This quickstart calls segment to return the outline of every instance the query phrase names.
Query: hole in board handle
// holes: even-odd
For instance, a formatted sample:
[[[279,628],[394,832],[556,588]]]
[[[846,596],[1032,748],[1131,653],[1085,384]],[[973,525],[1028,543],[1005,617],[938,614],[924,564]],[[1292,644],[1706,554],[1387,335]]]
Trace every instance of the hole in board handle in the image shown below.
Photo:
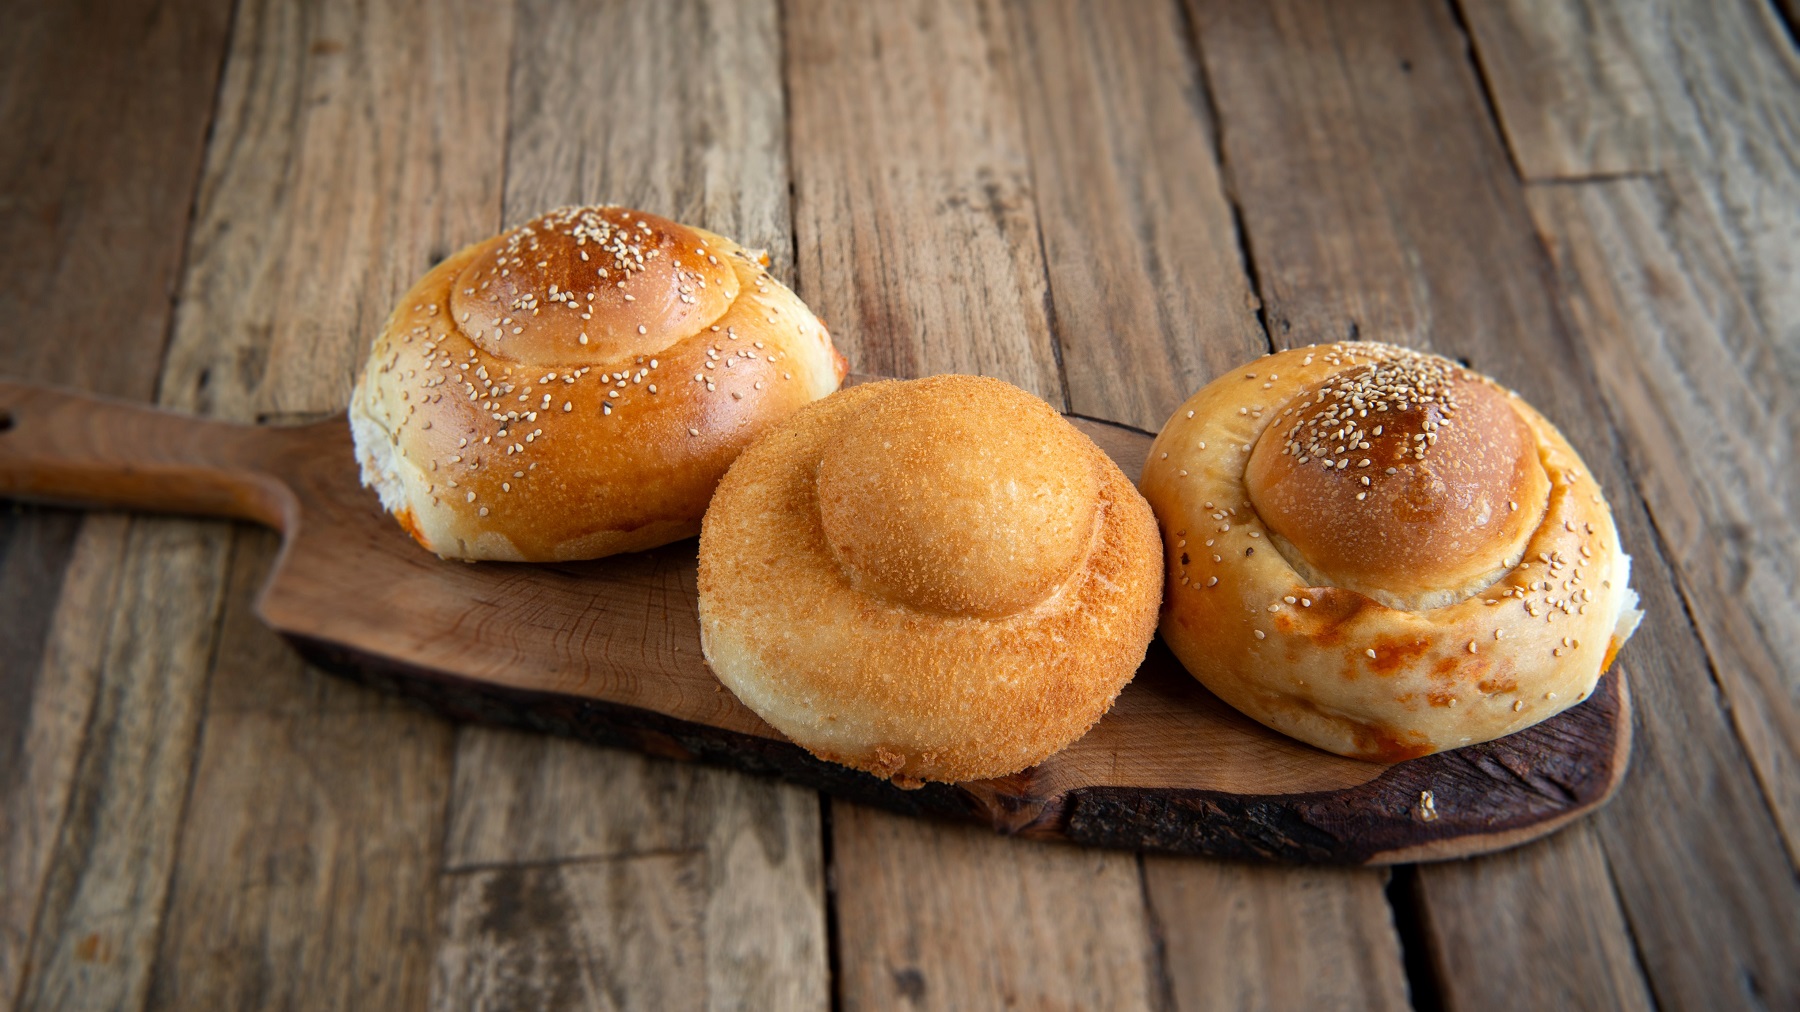
[[[10,410],[4,408],[0,408],[0,433],[3,433],[13,428],[14,424],[14,418]]]

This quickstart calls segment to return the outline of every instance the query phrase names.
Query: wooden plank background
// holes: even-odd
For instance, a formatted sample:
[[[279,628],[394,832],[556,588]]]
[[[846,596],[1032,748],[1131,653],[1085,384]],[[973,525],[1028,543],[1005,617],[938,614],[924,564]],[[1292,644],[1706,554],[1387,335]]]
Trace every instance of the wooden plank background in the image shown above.
[[[1488,371],[1534,400],[1566,431],[1610,492],[1651,618],[1621,660],[1637,699],[1636,757],[1610,807],[1550,839],[1490,858],[1388,871],[1270,868],[1027,843],[859,808],[755,777],[444,721],[309,670],[255,621],[249,603],[276,547],[272,535],[230,524],[6,507],[0,514],[0,1002],[15,1008],[200,1008],[1791,1008],[1800,1001],[1800,410],[1800,57],[1786,0],[1043,0],[690,0],[565,4],[544,0],[93,0],[6,6],[0,52],[0,372],[240,420],[299,420],[342,409],[360,353],[401,289],[450,250],[558,203],[630,202],[762,245],[863,372],[995,374],[1077,412],[1152,428],[1207,378],[1269,348],[1356,337],[1428,346]]]

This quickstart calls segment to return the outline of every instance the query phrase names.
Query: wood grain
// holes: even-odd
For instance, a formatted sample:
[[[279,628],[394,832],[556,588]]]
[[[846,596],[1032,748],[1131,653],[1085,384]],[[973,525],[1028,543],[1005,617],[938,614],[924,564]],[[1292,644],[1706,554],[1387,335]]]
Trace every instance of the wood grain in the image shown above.
[[[1186,1010],[1299,1009],[1410,1009],[1399,940],[1383,892],[1385,873],[1248,867],[1234,863],[1188,861],[1149,855],[1143,859],[1147,895],[1162,950],[1172,1007]]]
[[[1641,65],[1624,26],[1634,5],[1601,0],[1508,0],[1498,3],[1471,3],[1458,5],[1478,50],[1479,65],[1519,173],[1527,180],[1566,179],[1653,172],[1663,164],[1664,130],[1648,69]]]
[[[1048,294],[1019,101],[1004,58],[1007,39],[1004,7],[986,0],[936,0],[841,7],[811,0],[787,6],[783,20],[793,170],[798,292],[826,322],[854,371],[900,377],[956,372],[1000,377],[1066,408],[1050,330]],[[881,153],[905,152],[905,157],[869,157]]]
[[[1800,442],[1800,399],[1738,286],[1724,244],[1693,185],[1680,173],[1658,177],[1532,189],[1530,207],[1563,280],[1569,312],[1593,360],[1610,416],[1626,438],[1627,458],[1723,690],[1732,702],[1731,715],[1787,840],[1791,857],[1800,865],[1800,625],[1793,620],[1800,612],[1800,473],[1791,465]]]
[[[8,10],[7,30],[0,39],[0,135],[13,139],[0,152],[0,282],[0,315],[7,337],[0,341],[0,373],[122,396],[151,397],[168,328],[168,294],[178,281],[186,225],[205,143],[230,9],[229,0],[210,0],[171,8],[154,0],[127,0],[121,3],[24,4]]]
[[[640,207],[713,230],[770,254],[772,272],[785,280],[793,266],[778,7],[771,1],[686,0],[669,4],[570,5],[528,0],[521,5],[512,72],[505,193],[506,221],[516,222],[563,204],[609,202]],[[616,58],[595,59],[596,39]]]
[[[0,149],[0,332],[0,373],[124,396],[150,398],[169,323],[168,292],[177,278],[225,36],[230,3],[210,0],[174,11],[155,3],[24,5],[9,11],[0,48],[0,129],[13,140]],[[80,522],[72,515],[35,509],[11,514],[0,537],[8,578],[0,594],[0,804],[0,1005],[20,999],[29,974],[39,908],[85,750],[93,746],[88,719],[97,702],[106,615],[118,589],[127,522],[117,517]],[[83,52],[81,73],[68,73],[69,53]]]
[[[1432,942],[1430,954],[1445,1008],[1454,1010],[1508,1007],[1527,994],[1543,1008],[1649,1010],[1657,1007],[1632,946],[1630,931],[1618,902],[1591,888],[1608,880],[1607,860],[1594,826],[1582,824],[1513,852],[1491,856],[1458,868],[1452,882],[1436,869],[1421,869],[1424,928]]]
[[[0,986],[0,995],[13,1002],[26,980],[39,909],[61,829],[76,791],[75,781],[97,694],[108,622],[120,582],[120,566],[132,520],[123,516],[88,516],[70,554],[41,651],[41,663],[27,670],[11,670],[14,655],[8,655],[9,684],[22,685],[16,744],[9,748],[8,772],[0,810],[0,836],[5,843],[0,872]]]
[[[437,1007],[469,1007],[497,999],[484,949],[494,945],[519,965],[584,967],[580,1005],[825,1008],[829,1001],[822,856],[816,796],[801,788],[564,741],[474,727],[459,731],[444,884],[449,934],[439,955],[432,1002]],[[791,272],[792,251],[776,8],[773,3],[699,2],[590,6],[527,2],[519,8],[510,89],[504,202],[506,221],[518,221],[563,204],[613,202],[650,209],[770,250],[773,271]],[[567,925],[574,942],[547,924],[498,921],[476,937],[459,915],[472,893],[517,880],[527,895],[568,886],[578,896],[604,880],[606,908]],[[594,930],[609,917],[630,928],[635,908],[660,909],[683,925],[677,946],[642,945],[629,930]],[[638,867],[634,852],[681,851],[683,888],[670,897],[661,874],[599,874],[595,859],[611,868]],[[595,39],[628,58],[594,59]]]
[[[1179,403],[1212,378],[1268,350],[1213,150],[1211,114],[1178,7],[1165,3],[1117,5],[1061,1],[1008,6],[1014,70],[1024,119],[1054,315],[1054,330],[1072,411],[1157,431]]]
[[[1127,855],[997,838],[978,830],[934,825],[851,804],[835,804],[832,811],[840,991],[845,1009],[991,1007],[1149,1009],[1158,1005],[1156,953],[1145,914],[1135,859]]]
[[[1776,7],[1767,0],[1660,0],[1612,4],[1586,0],[1509,0],[1503,3],[1469,5],[1470,24],[1516,159],[1523,166],[1562,163],[1584,176],[1603,171],[1562,140],[1581,132],[1578,123],[1597,108],[1635,110],[1647,96],[1640,129],[1658,136],[1657,157],[1625,164],[1633,172],[1678,167],[1694,180],[1699,200],[1718,226],[1741,290],[1764,330],[1774,340],[1788,376],[1800,375],[1800,230],[1800,54]],[[1541,88],[1526,76],[1528,67],[1544,79],[1567,82],[1582,78],[1593,91],[1576,95]],[[1586,41],[1551,41],[1558,25],[1581,24]],[[1582,69],[1598,53],[1609,70],[1597,77]],[[1550,132],[1514,131],[1515,123],[1555,123]]]
[[[251,603],[277,551],[276,538],[243,528],[233,536],[230,575],[206,700],[206,723],[189,797],[148,1006],[155,1008],[405,1008],[425,1004],[432,960],[433,906],[447,796],[451,736],[440,720],[309,670],[255,615]]]
[[[706,961],[696,914],[705,907],[703,861],[690,851],[622,856],[603,860],[475,869],[446,875],[446,927],[430,1007],[434,1010],[539,1008],[546,1009],[688,1009],[706,1007]]]
[[[1497,137],[1481,117],[1476,75],[1452,43],[1456,29],[1441,6],[1403,2],[1358,5],[1213,3],[1194,4],[1195,21],[1221,117],[1225,151],[1273,321],[1297,321],[1291,331],[1342,335],[1357,318],[1357,303],[1405,307],[1418,337],[1515,387],[1564,428],[1607,490],[1637,570],[1633,577],[1651,618],[1620,660],[1642,703],[1642,748],[1628,790],[1595,821],[1641,965],[1659,1004],[1707,1004],[1729,994],[1747,1002],[1791,993],[1793,967],[1776,952],[1793,948],[1800,907],[1780,837],[1758,792],[1741,774],[1746,760],[1707,676],[1709,661],[1689,626],[1602,407],[1590,396],[1592,368],[1559,312],[1519,184],[1507,170]],[[1462,867],[1422,870],[1420,884],[1440,949],[1449,943],[1449,918],[1482,918],[1479,890]],[[1512,966],[1571,956],[1542,948],[1535,937],[1513,937],[1506,945],[1458,955],[1462,966],[1478,965],[1491,953],[1496,978]],[[1603,909],[1613,902],[1613,883],[1570,863],[1552,876],[1567,886],[1566,908]],[[1579,958],[1601,966],[1629,943],[1611,938]],[[1350,248],[1396,251],[1402,271],[1383,255],[1352,262],[1341,255]],[[1592,926],[1573,925],[1555,936],[1597,943]],[[1547,848],[1530,852],[1532,860],[1562,861],[1569,855]],[[1339,222],[1359,222],[1366,231],[1339,236]],[[1396,332],[1364,327],[1363,336],[1394,337]],[[1295,192],[1315,195],[1297,212]],[[1344,194],[1359,208],[1335,208]],[[1492,939],[1483,923],[1468,929]]]
[[[212,652],[228,544],[213,524],[169,518],[134,520],[123,553],[122,573],[110,620],[99,631],[103,644],[94,702],[39,908],[29,974],[19,1003],[26,1007],[109,1007],[142,1005],[148,988],[201,715],[208,660]]]
[[[828,1003],[823,876],[816,795],[804,789],[749,780],[740,774],[655,757],[624,754],[536,734],[468,729],[459,743],[455,798],[445,857],[451,896],[466,888],[456,877],[500,872],[517,875],[564,867],[576,872],[592,863],[637,859],[634,855],[680,853],[689,863],[682,915],[689,920],[695,964],[682,969],[683,953],[670,954],[636,964],[628,978],[691,976],[696,1007],[820,1008]],[[532,936],[505,939],[501,931],[496,940],[518,951],[557,952],[566,942]],[[613,897],[618,909],[663,900],[626,894]],[[581,952],[582,960],[615,960],[626,953]],[[437,1004],[462,1004],[453,992],[437,991]],[[448,968],[462,956],[440,954],[440,966]]]
[[[370,341],[401,293],[447,253],[497,231],[504,149],[510,5],[396,0],[365,4],[336,0],[291,4],[244,0],[236,16],[231,58],[225,70],[162,387],[163,402],[201,413],[240,419],[316,414],[342,408]]]
[[[241,420],[337,412],[369,337],[400,290],[438,256],[496,229],[505,101],[480,82],[504,75],[510,11],[485,4],[327,3],[309,5],[245,2],[237,12],[162,391],[164,403]],[[215,536],[237,555],[212,657],[206,730],[197,755],[150,1001],[157,1006],[417,1007],[428,996],[440,855],[450,773],[452,732],[444,723],[339,685],[324,686],[256,619],[251,595],[274,547],[264,534],[220,529]]]

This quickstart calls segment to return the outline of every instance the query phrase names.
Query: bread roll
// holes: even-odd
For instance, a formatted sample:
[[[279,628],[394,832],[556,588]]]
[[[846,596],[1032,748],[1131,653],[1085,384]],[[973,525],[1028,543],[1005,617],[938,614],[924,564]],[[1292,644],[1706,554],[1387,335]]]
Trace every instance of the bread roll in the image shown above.
[[[763,270],[764,257],[712,233],[623,207],[559,209],[455,254],[426,274],[403,298],[374,342],[348,410],[364,483],[420,544],[446,558],[523,561],[574,560],[643,549],[694,535],[716,483],[744,446],[800,407],[835,390],[846,370],[825,329],[802,302]]]
[[[745,453],[727,474],[706,515],[700,546],[699,607],[704,654],[721,681],[770,724],[816,755],[908,786],[996,777],[1033,765],[1082,735],[1107,709],[1140,664],[1154,631],[1162,578],[1155,521],[1147,505],[1109,457],[1041,400],[1000,381],[963,376],[859,385],[808,407]]]
[[[1231,705],[1274,729],[1343,756],[1393,762],[1513,733],[1585,699],[1639,620],[1625,556],[1602,493],[1562,434],[1517,395],[1439,356],[1373,343],[1344,343],[1279,352],[1224,375],[1181,405],[1157,439],[1140,483],[1161,524],[1170,584],[1160,628],[1172,650],[1202,683]]]

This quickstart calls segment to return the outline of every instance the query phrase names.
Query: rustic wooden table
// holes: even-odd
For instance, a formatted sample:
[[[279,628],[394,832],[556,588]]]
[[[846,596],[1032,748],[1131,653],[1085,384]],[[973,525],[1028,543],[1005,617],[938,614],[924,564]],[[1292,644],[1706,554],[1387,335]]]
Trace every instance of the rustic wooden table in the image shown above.
[[[1800,477],[1795,386],[1800,369],[1800,79],[1793,0],[1151,0],[1144,2],[709,0],[564,5],[542,0],[189,0],[5,5],[0,69],[0,372],[235,419],[292,420],[340,410],[361,352],[399,291],[446,252],[555,204],[607,200],[636,204],[764,246],[863,372],[996,374],[1075,411],[1151,428],[1207,378],[1269,348],[1362,336],[1431,346],[1511,383],[1562,425],[1611,493],[1650,618],[1620,660],[1638,699],[1634,769],[1610,807],[1550,839],[1491,858],[1386,871],[1260,867],[1027,843],[845,805],[766,779],[441,720],[307,669],[255,621],[249,605],[276,543],[267,532],[221,523],[5,507],[0,522],[0,1002],[23,1008],[1077,1007],[1082,1008],[1800,1008]]]

